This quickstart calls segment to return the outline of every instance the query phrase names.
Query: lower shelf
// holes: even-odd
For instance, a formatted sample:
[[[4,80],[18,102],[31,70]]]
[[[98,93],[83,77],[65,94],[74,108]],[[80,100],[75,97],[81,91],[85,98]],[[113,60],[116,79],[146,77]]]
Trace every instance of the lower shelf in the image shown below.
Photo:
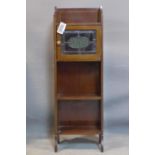
[[[85,96],[87,95],[83,96],[64,96],[58,95],[57,98],[59,100],[101,100],[101,96],[97,96],[93,95],[94,96]]]
[[[90,135],[97,134],[101,133],[101,131],[98,127],[94,126],[62,126],[64,127],[59,127],[58,131],[60,135],[61,134],[67,135],[70,134],[68,135],[74,134],[72,135],[76,134],[85,135]]]

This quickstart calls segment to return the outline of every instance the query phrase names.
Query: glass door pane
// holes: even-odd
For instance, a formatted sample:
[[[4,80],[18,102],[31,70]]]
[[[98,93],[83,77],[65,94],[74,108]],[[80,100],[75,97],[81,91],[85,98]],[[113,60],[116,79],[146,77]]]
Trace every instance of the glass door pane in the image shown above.
[[[61,41],[62,41],[61,48],[61,52],[64,54],[95,54],[96,52],[96,30],[66,30],[62,36]]]

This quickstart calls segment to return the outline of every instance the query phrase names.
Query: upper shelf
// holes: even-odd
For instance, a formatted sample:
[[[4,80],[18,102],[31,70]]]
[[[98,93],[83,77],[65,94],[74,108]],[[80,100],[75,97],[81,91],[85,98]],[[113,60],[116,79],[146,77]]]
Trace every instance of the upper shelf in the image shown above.
[[[64,22],[68,24],[76,24],[81,23],[86,24],[84,23],[89,24],[101,24],[102,22],[102,12],[100,8],[69,8],[63,9],[65,8],[61,9],[63,8],[57,8],[55,11],[56,23],[59,24],[60,22]]]

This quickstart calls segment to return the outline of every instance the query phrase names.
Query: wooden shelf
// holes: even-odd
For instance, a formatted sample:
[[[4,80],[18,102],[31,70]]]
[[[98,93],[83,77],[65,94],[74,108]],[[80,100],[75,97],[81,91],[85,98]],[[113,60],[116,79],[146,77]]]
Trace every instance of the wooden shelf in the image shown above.
[[[80,59],[78,58],[73,58],[72,59],[70,58],[58,59],[55,61],[59,63],[60,62],[101,62],[101,58],[97,58],[99,59],[92,57],[93,58],[89,58],[83,57],[81,55]],[[80,57],[80,54],[79,55]]]
[[[101,68],[101,63],[99,62],[61,62],[57,63],[57,97],[58,99],[69,100],[73,99],[80,100],[84,99],[86,100],[90,99],[94,100],[98,100],[101,99],[101,72],[100,74]]]
[[[62,8],[58,8],[60,9],[56,9],[55,15],[56,19],[56,24],[61,22],[62,21],[68,24],[69,23],[74,23],[78,24],[87,23],[100,23],[102,22],[101,17],[101,10],[98,8],[73,8],[75,9],[69,8],[66,9]]]
[[[67,25],[71,26],[84,25],[84,26],[87,25],[89,26],[90,25],[100,26],[102,23],[98,22],[94,23],[89,23],[83,22],[85,23],[67,23]],[[55,24],[58,26],[60,23],[60,22]]]
[[[62,96],[58,95],[57,98],[59,100],[101,100],[102,99],[101,96]]]
[[[98,127],[94,126],[84,126],[86,127],[82,126],[77,127],[79,126],[74,127],[76,126],[69,126],[71,127],[67,126],[66,127],[64,126],[62,127],[60,127],[59,130],[59,134],[66,134],[64,135],[73,134],[74,135],[75,134],[88,135],[99,134],[101,131]]]

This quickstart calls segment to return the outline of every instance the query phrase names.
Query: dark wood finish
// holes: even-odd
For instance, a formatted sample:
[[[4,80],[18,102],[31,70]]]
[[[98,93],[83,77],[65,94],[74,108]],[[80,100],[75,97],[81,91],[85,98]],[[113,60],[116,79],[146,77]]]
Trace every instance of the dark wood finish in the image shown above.
[[[60,45],[61,41],[61,35],[59,34],[57,34],[57,41],[59,44],[57,46],[57,60],[60,61],[68,61],[66,62],[71,61],[101,61],[101,57],[102,51],[101,53],[102,42],[101,44],[102,35],[101,26],[96,26],[88,25],[90,26],[84,25],[67,25],[66,28],[66,30],[96,30],[97,35],[95,36],[97,37],[96,40],[96,44],[97,48],[96,50],[96,54],[80,54],[76,55],[78,54],[67,55],[67,54],[65,55],[61,53],[61,49]]]
[[[61,62],[57,63],[57,94],[59,94],[61,96],[84,96],[101,96],[101,89],[100,70],[100,65],[102,65],[98,62]]]
[[[102,33],[103,33],[102,16],[102,10],[97,8],[69,8],[71,9],[65,8],[57,9],[56,7],[54,17],[54,38],[55,60],[55,152],[59,151],[58,150],[58,145],[60,142],[60,135],[80,134],[81,135],[99,135],[99,147],[102,153],[103,151],[103,48],[102,44],[103,40]],[[96,54],[74,54],[70,55],[68,54],[62,54],[60,44],[61,46],[61,35],[56,32],[57,27],[60,22],[65,22],[67,25],[66,30],[96,30]]]
[[[56,19],[56,23],[58,23],[62,21],[62,22],[69,23],[76,23],[74,24],[79,23],[101,23],[100,17],[99,14],[100,10],[96,8],[75,8],[71,9],[73,8],[67,9],[69,8],[64,9],[65,8],[61,9],[58,9],[56,13],[57,18]]]
[[[101,100],[101,96],[94,96],[96,95],[92,96],[94,95],[89,96],[85,95],[86,96],[79,96],[81,95],[77,96],[64,96],[58,95],[57,98],[59,100]]]
[[[58,119],[59,125],[60,126],[92,126],[99,127],[100,125],[100,105],[99,101],[89,100],[85,101],[81,100],[82,101],[77,101],[71,100],[73,101],[59,101],[58,104],[58,113],[59,121]]]
[[[60,133],[61,134],[70,135],[74,135],[78,134],[83,135],[91,135],[100,134],[100,129],[96,128],[98,127],[91,126],[93,127],[90,126],[86,128],[85,126],[85,128],[81,126],[82,127],[77,128],[79,127],[65,127],[63,128],[62,126]]]

